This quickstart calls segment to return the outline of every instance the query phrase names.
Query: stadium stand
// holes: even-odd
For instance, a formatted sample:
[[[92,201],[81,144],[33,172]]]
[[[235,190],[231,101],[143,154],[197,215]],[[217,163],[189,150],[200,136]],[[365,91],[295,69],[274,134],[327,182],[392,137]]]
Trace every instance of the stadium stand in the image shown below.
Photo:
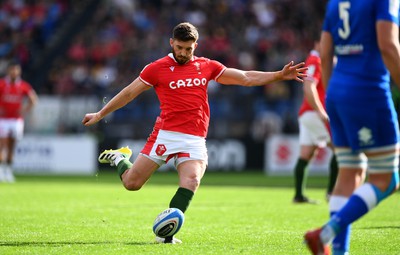
[[[229,66],[245,69],[277,70],[290,60],[303,61],[312,45],[313,24],[323,16],[324,2],[316,0],[236,0],[232,1],[140,0],[91,0],[83,1],[61,0],[5,0],[0,5],[0,30],[5,32],[0,34],[0,74],[9,59],[16,58],[22,63],[26,77],[40,94],[64,97],[83,96],[96,96],[100,103],[110,98],[140,72],[144,65],[168,53],[171,27],[182,21],[190,21],[200,29],[200,41],[196,54],[216,59]],[[251,89],[226,88],[215,83],[209,86],[209,97],[212,115],[209,137],[214,138],[224,138],[229,137],[262,140],[272,133],[288,133],[297,132],[296,114],[301,98],[301,88],[296,81]],[[146,137],[158,111],[155,94],[149,91],[125,108],[116,112],[109,123],[101,127],[107,136],[138,138]],[[74,127],[58,129],[64,132],[74,132],[82,129]],[[110,132],[117,127],[122,131],[117,134]],[[139,120],[142,125],[131,125]]]

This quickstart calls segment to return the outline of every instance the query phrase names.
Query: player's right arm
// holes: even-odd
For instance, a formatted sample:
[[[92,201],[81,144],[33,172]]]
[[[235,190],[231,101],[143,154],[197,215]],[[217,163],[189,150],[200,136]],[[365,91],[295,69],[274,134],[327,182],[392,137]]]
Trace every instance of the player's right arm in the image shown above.
[[[329,32],[325,31],[322,31],[321,36],[321,44],[320,42],[321,48],[320,54],[321,58],[322,78],[323,85],[324,83],[325,91],[326,91],[328,86],[330,77],[331,77],[334,59],[334,51],[333,40],[332,36]]]
[[[151,87],[142,82],[138,77],[135,80],[123,89],[116,95],[99,111],[95,113],[87,113],[83,118],[82,122],[85,126],[89,126],[95,124],[110,113],[115,111],[121,108],[134,99],[143,92],[151,88]]]
[[[400,89],[400,55],[399,34],[399,30],[398,25],[393,22],[381,20],[376,23],[377,36],[378,44],[384,62],[390,73],[392,78],[398,87]]]

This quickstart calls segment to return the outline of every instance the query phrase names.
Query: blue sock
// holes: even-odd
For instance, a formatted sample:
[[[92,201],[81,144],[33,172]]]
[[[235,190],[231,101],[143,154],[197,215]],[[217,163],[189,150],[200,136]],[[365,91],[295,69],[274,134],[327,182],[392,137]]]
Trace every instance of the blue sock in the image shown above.
[[[349,251],[350,247],[350,245],[351,223],[337,235],[336,236],[333,240],[332,245],[333,255],[342,255]],[[334,215],[344,207],[349,200],[347,197],[332,195],[329,202],[330,214],[330,218]]]
[[[328,224],[334,229],[335,233],[337,233],[344,230],[347,226],[361,217],[366,214],[369,210],[369,209],[365,201],[359,196],[355,194],[353,194],[349,199],[348,203],[338,212],[332,217]]]
[[[333,255],[342,255],[349,251],[350,249],[350,244],[351,228],[351,224],[349,224],[341,230],[339,234],[337,234],[332,243],[332,245]]]
[[[328,243],[334,239],[341,231],[347,231],[346,229],[349,225],[357,220],[363,216],[378,205],[378,203],[387,197],[394,191],[396,187],[399,182],[399,177],[397,176],[397,172],[395,172],[391,182],[386,190],[382,191],[373,185],[369,183],[364,184],[356,190],[342,209],[332,216],[328,223],[324,226],[323,230],[320,235],[321,239],[324,243]],[[351,236],[348,232],[348,238]]]

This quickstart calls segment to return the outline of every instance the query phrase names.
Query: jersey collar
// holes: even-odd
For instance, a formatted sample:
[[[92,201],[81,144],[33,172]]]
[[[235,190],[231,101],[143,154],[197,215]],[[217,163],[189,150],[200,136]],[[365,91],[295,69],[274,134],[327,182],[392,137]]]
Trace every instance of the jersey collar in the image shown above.
[[[175,58],[174,59],[173,53],[169,53],[168,56],[169,57],[176,63],[178,63]],[[194,56],[192,56],[192,57],[189,61],[188,63],[194,60]]]
[[[5,79],[5,81],[7,85],[11,85],[11,78],[8,76],[6,76]],[[19,84],[21,82],[21,78],[17,78],[14,82],[15,85]]]
[[[318,51],[316,50],[311,50],[310,54],[311,52],[311,55],[318,56],[319,58],[320,55]]]

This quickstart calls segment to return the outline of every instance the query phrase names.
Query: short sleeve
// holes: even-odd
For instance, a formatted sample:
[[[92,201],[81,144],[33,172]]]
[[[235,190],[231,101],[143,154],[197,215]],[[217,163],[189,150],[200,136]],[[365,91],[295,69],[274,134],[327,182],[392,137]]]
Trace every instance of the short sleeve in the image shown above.
[[[210,67],[212,71],[210,79],[211,78],[213,80],[217,80],[225,70],[227,68],[223,64],[215,60],[210,60],[209,63]]]
[[[140,80],[146,84],[153,87],[155,85],[158,83],[157,69],[157,65],[153,62],[145,66],[142,70],[139,76]]]
[[[386,20],[391,21],[397,24],[399,24],[399,2],[400,0],[378,0],[380,1],[376,1],[377,6],[376,11],[377,9],[377,20]]]

